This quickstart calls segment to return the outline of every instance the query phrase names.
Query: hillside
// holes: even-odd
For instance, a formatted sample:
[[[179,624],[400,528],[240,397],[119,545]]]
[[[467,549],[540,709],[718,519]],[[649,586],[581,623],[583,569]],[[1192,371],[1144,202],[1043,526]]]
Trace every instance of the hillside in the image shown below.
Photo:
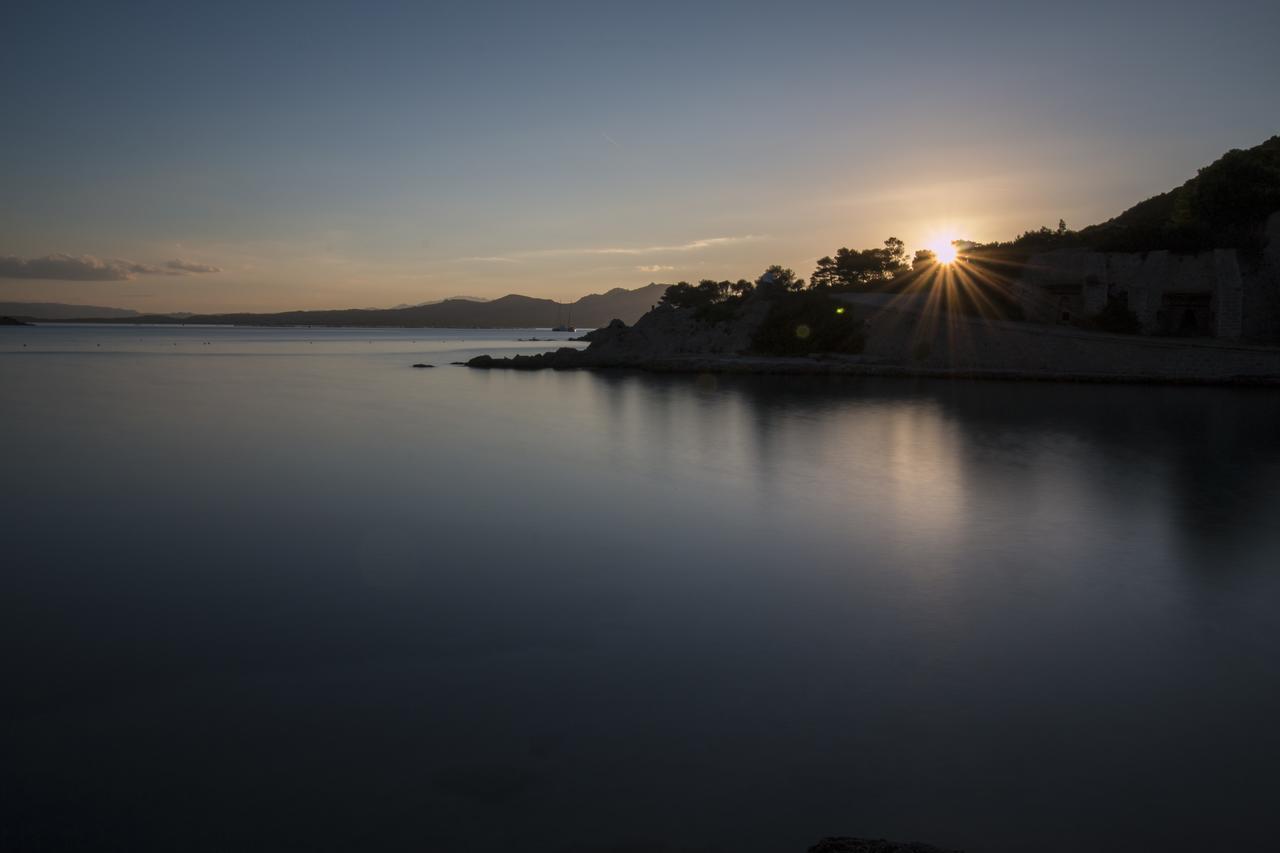
[[[1164,249],[1180,252],[1196,252],[1214,248],[1236,248],[1254,252],[1262,247],[1264,222],[1271,213],[1280,210],[1280,135],[1247,150],[1234,149],[1198,171],[1196,175],[1180,186],[1140,202],[1110,220],[1061,237],[1060,243],[1106,251],[1148,251]],[[1052,239],[1058,235],[1032,231],[1016,242]]]
[[[485,302],[464,298],[449,299],[438,303],[391,309],[349,309],[283,312],[266,314],[246,313],[207,314],[178,317],[171,315],[149,315],[121,320],[82,319],[98,322],[221,324],[260,326],[333,326],[455,328],[531,328],[550,327],[569,319],[577,326],[585,328],[601,327],[617,317],[631,324],[658,302],[667,285],[651,284],[634,290],[616,288],[605,293],[588,295],[567,306],[552,300],[513,294]]]

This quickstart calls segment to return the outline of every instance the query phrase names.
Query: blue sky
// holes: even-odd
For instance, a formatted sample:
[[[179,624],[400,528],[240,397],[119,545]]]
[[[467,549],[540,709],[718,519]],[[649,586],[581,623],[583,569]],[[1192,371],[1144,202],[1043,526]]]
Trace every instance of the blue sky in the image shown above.
[[[393,305],[456,295],[497,296],[513,291],[563,298],[654,281],[753,276],[769,263],[784,263],[807,277],[816,258],[842,245],[866,247],[894,234],[915,248],[942,234],[993,240],[1045,223],[1091,224],[1184,180],[1230,147],[1248,147],[1280,131],[1280,4],[1272,2],[1166,3],[489,3],[65,4],[44,2],[10,5],[0,37],[0,86],[7,120],[0,124],[0,250],[0,298],[85,302],[163,311]],[[89,263],[89,281],[50,276]],[[56,253],[61,264],[31,264]]]

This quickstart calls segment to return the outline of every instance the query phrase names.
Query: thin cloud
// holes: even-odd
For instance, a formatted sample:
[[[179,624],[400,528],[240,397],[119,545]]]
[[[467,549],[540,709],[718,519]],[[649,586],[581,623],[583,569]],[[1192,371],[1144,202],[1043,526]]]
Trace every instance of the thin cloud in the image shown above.
[[[14,256],[0,256],[0,277],[14,279],[38,279],[84,281],[117,281],[131,279],[135,273],[148,271],[141,265],[129,262],[103,260],[90,256],[74,256],[63,254],[52,254],[44,257],[27,259]]]
[[[654,264],[652,265],[640,265],[635,268],[639,271],[650,273],[673,271],[676,267],[669,265],[664,265]]]
[[[745,243],[762,239],[760,235],[743,235],[739,236],[717,237],[694,240],[681,244],[634,247],[591,247],[546,249],[517,252],[499,256],[475,256],[456,259],[460,261],[511,262],[521,259],[570,256],[607,256],[612,255],[635,256],[653,254],[690,252],[730,245]]]
[[[513,263],[515,258],[500,256],[469,256],[456,259],[459,262],[505,263]]]
[[[178,259],[174,259],[166,262],[164,266],[168,270],[175,271],[180,273],[201,274],[217,273],[222,271],[221,268],[211,265]]]
[[[546,255],[637,255],[676,252],[687,252],[752,241],[760,239],[757,235],[742,235],[744,236],[721,237],[701,239],[675,245],[664,245],[641,247],[615,247],[543,250],[535,254]]]
[[[180,276],[189,274],[219,272],[218,267],[175,259],[159,266],[122,259],[102,259],[88,255],[77,256],[59,253],[37,258],[23,258],[15,256],[0,256],[0,278],[38,280],[87,281],[121,281],[132,280],[138,275],[159,275]]]

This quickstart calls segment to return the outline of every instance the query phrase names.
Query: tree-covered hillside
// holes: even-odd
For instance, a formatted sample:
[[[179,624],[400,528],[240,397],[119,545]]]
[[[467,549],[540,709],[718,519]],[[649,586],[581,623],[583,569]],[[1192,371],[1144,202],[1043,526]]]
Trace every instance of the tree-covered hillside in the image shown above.
[[[1254,249],[1258,247],[1263,225],[1270,214],[1280,210],[1280,136],[1276,136],[1248,150],[1232,149],[1179,187],[1141,202],[1107,222],[1084,229],[1078,235],[1083,244],[1099,249],[1119,251],[1142,251],[1160,249],[1195,251],[1213,248],[1233,248]]]

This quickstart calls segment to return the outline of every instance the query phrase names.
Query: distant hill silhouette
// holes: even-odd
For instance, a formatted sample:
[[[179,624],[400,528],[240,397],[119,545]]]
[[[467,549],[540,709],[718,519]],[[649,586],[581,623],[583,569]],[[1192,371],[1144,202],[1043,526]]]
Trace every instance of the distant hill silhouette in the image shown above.
[[[97,322],[224,324],[262,326],[339,326],[451,328],[529,328],[550,327],[571,319],[576,326],[590,328],[602,326],[616,318],[632,324],[659,301],[667,285],[651,284],[634,290],[616,288],[603,294],[591,294],[567,305],[552,300],[513,294],[489,301],[460,298],[410,307],[386,309],[349,309],[263,313],[196,314],[187,316],[149,315],[118,319],[82,318]]]
[[[113,318],[140,317],[139,312],[127,309],[85,305],[53,303],[0,302],[0,314],[18,318],[52,321],[85,318]]]
[[[454,300],[459,300],[479,302],[483,302],[490,301],[485,297],[479,297],[463,295],[458,295],[440,299],[428,300],[415,303],[403,303],[393,306],[392,309],[403,309],[438,304],[445,301]],[[382,310],[384,309],[371,308],[368,310]]]

